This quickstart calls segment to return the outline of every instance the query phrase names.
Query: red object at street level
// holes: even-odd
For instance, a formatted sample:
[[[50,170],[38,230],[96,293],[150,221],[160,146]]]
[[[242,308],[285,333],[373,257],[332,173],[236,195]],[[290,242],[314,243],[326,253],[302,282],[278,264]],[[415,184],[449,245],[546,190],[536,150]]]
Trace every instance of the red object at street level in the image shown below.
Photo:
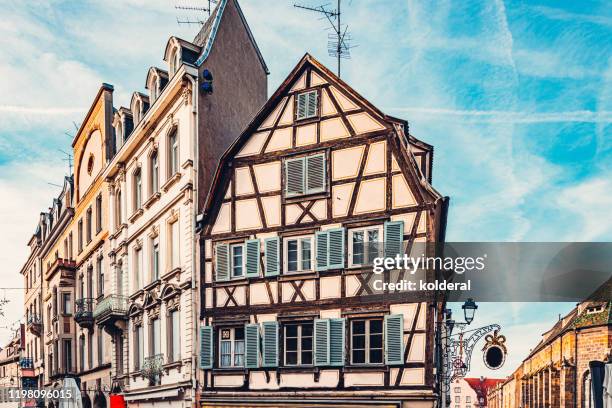
[[[110,398],[110,408],[125,408],[126,406],[125,400],[123,395],[112,395],[111,393]]]

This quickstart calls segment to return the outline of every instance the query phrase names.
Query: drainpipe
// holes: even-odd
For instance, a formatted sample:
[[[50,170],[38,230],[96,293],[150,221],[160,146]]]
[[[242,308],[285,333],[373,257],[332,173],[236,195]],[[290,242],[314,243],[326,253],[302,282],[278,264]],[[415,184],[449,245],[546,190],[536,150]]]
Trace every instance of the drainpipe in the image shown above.
[[[194,195],[193,200],[194,214],[198,209],[198,176],[199,154],[198,131],[198,89],[199,73],[196,73],[197,77],[187,76],[192,86],[192,118],[191,122],[193,142],[193,185]],[[197,380],[197,371],[195,351],[198,343],[197,331],[198,323],[197,315],[192,306],[191,313],[191,318],[193,323],[191,328],[192,332],[191,371],[191,394],[193,408],[197,406],[196,394],[197,390],[196,384]],[[192,305],[198,303],[194,301],[194,292],[197,292],[196,269],[196,239],[194,234],[192,238],[191,283],[191,291]],[[195,213],[191,221],[195,231]]]
[[[578,362],[577,357],[578,343],[577,330],[575,326],[574,329],[575,342],[574,353],[574,367],[575,365],[574,374],[574,384],[573,407],[577,407],[578,379]]]

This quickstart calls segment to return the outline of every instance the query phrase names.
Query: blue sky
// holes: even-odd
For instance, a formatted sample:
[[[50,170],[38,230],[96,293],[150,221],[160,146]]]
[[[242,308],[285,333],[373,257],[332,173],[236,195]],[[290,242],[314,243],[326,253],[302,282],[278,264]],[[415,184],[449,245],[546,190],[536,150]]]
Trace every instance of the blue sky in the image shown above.
[[[378,1],[354,0],[346,3],[344,19],[357,46],[343,68],[343,79],[385,112],[409,120],[411,133],[434,146],[434,186],[451,199],[448,227],[448,241],[609,241],[612,237],[612,176],[612,8],[604,1]],[[72,122],[80,123],[102,81],[115,85],[115,106],[127,105],[132,91],[143,90],[148,66],[162,64],[162,54],[169,35],[192,39],[197,27],[176,25],[177,5],[207,3],[201,0],[120,0],[69,2],[40,0],[2,5],[4,17],[0,23],[0,195],[0,217],[4,232],[0,238],[2,277],[17,281],[16,273],[27,255],[25,244],[34,228],[38,213],[49,206],[57,187],[68,168],[59,149],[68,150],[75,131]],[[307,50],[332,69],[335,61],[327,55],[326,22],[293,7],[291,1],[241,0],[241,5],[270,69],[270,94]],[[523,352],[558,314],[569,311],[568,305],[496,305],[481,306],[482,322],[494,318],[520,333],[527,323],[536,327],[515,337]],[[7,308],[7,315],[18,316],[21,306],[20,295],[7,292],[13,301]]]

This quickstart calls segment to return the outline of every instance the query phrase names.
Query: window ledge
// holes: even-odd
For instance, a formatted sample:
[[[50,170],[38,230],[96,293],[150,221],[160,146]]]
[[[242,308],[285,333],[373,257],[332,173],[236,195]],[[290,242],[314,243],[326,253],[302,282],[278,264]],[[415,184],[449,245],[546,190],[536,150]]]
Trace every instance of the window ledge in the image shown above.
[[[301,271],[299,272],[285,272],[282,274],[278,275],[279,279],[277,280],[282,281],[287,281],[307,279],[314,278],[318,277],[318,272],[316,271]]]
[[[136,291],[131,295],[129,297],[130,300],[133,301],[137,298],[143,293],[143,289],[140,289]]]
[[[143,205],[146,209],[149,209],[154,203],[160,199],[161,195],[160,191],[153,193],[145,202]]]
[[[127,228],[127,224],[125,223],[121,223],[116,229],[114,233],[108,237],[110,238],[108,239],[113,239],[117,238],[124,229]]]
[[[160,284],[160,280],[158,278],[150,283],[144,286],[141,290],[146,291],[148,291],[154,288],[158,285]]]
[[[161,188],[164,192],[167,192],[171,187],[173,185],[181,178],[181,173],[179,172],[177,172],[168,179]]]
[[[174,277],[178,275],[180,275],[181,269],[182,271],[181,267],[176,267],[171,270],[167,272],[163,275],[161,276],[161,280],[165,282],[170,280]]]
[[[144,211],[142,208],[140,208],[137,210],[130,216],[129,221],[132,223],[142,215],[143,215]]]
[[[164,370],[166,370],[166,374],[168,374],[171,369],[179,368],[178,369],[179,373],[182,366],[182,362],[179,358],[179,360],[164,364],[163,367]]]

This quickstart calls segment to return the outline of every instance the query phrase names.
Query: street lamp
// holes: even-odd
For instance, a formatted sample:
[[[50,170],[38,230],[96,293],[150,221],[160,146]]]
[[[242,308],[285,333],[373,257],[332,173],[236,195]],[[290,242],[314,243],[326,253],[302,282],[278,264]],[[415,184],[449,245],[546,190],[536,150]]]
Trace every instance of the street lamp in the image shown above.
[[[472,298],[468,298],[468,299],[462,306],[462,308],[464,312],[464,316],[465,320],[468,325],[473,321],[475,312],[478,307]]]

